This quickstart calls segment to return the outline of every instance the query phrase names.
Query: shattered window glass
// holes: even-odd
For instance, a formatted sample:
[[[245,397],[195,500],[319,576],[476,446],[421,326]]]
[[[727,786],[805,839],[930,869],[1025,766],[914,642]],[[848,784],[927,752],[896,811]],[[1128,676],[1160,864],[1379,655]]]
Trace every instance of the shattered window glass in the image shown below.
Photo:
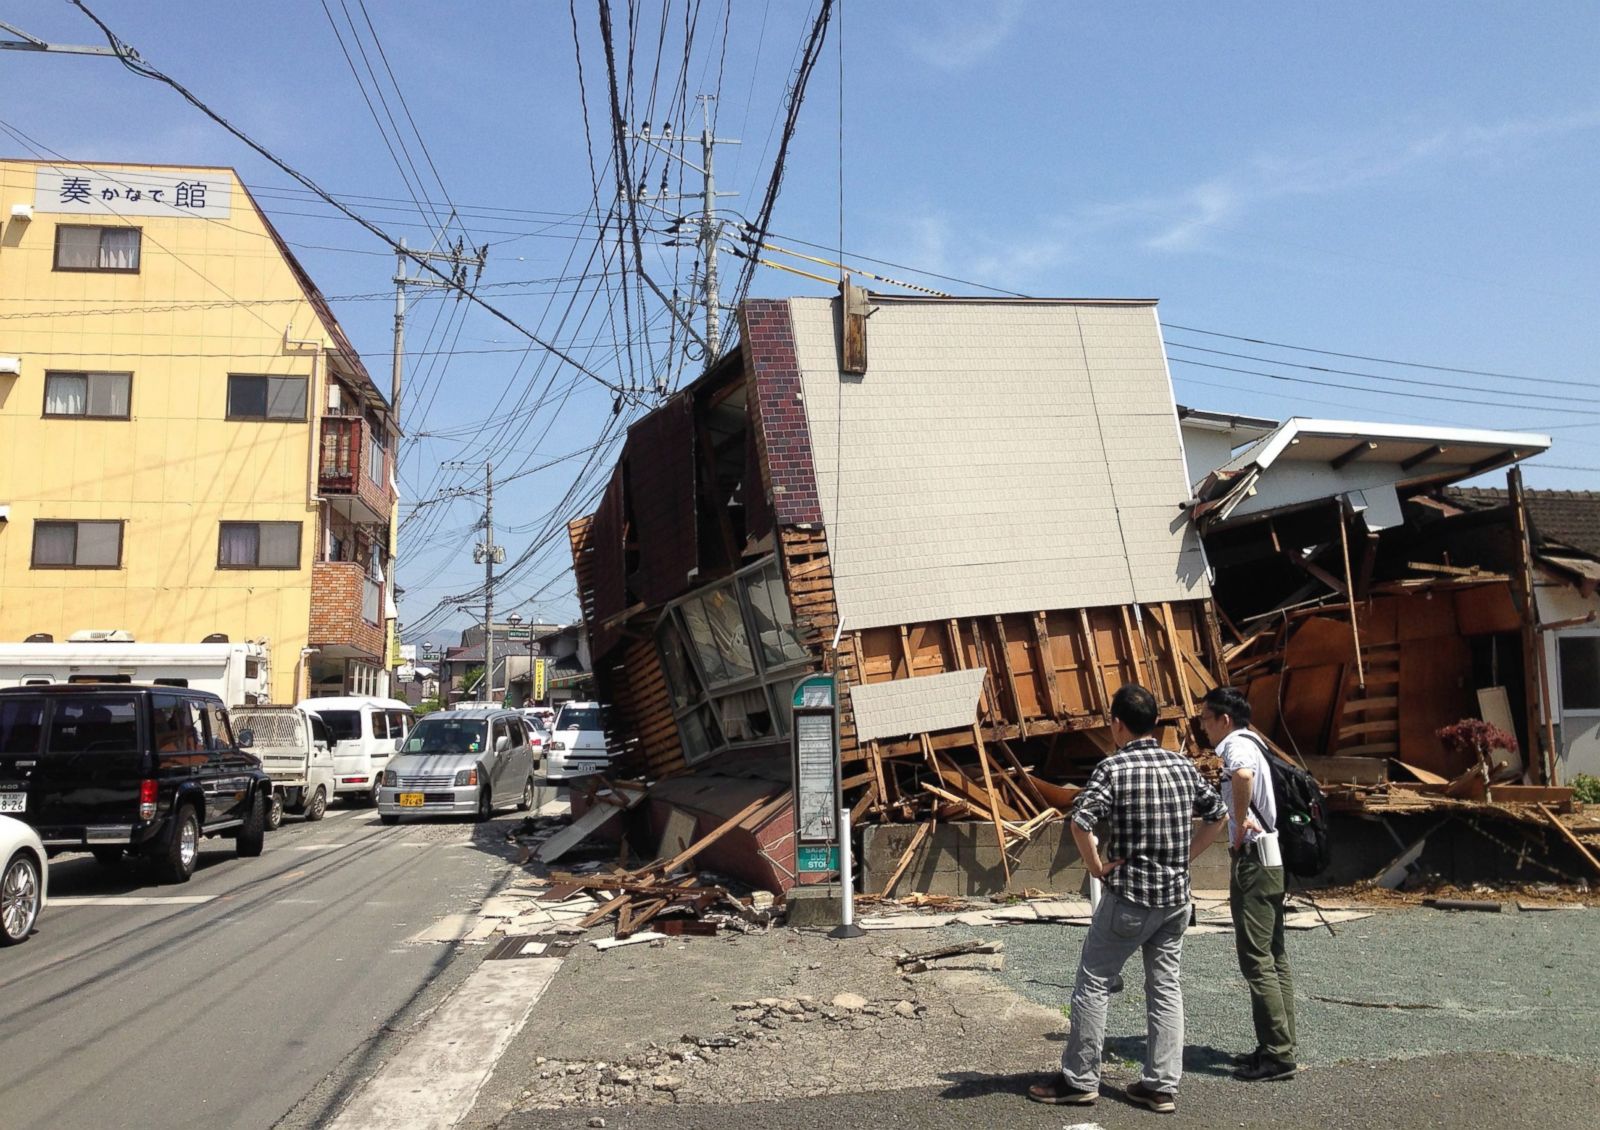
[[[795,631],[790,604],[775,559],[760,571],[745,578],[746,591],[759,638],[764,663],[769,669],[808,660],[810,655],[801,643]]]
[[[684,603],[682,609],[686,629],[708,680],[713,686],[753,677],[757,672],[739,603],[730,584],[724,584]]]
[[[657,641],[674,709],[680,709],[703,696],[698,680],[689,661],[685,648],[682,635],[673,616],[669,614],[663,621],[659,630]]]

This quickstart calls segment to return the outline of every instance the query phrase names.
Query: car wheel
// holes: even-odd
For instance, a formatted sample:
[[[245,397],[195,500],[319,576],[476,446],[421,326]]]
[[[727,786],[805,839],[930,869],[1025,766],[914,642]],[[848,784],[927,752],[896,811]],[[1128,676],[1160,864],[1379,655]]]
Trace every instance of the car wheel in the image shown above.
[[[365,806],[376,807],[379,805],[380,792],[379,788],[374,787],[369,793],[365,794],[364,801]]]
[[[93,856],[98,863],[104,866],[115,866],[123,860],[124,850],[121,846],[98,846],[91,849]]]
[[[474,818],[479,822],[485,822],[492,819],[494,812],[493,801],[489,785],[485,782],[479,788],[477,811]]]
[[[527,779],[522,795],[516,806],[518,811],[526,812],[531,810],[533,806],[535,783],[531,774]]]
[[[268,819],[267,812],[270,801],[258,791],[253,797],[243,823],[236,835],[236,852],[239,857],[258,857],[263,851]]]
[[[312,822],[320,821],[325,816],[327,807],[327,799],[325,790],[319,785],[315,790],[310,800],[304,808],[305,821]]]
[[[392,814],[384,813],[380,815],[380,820],[383,825],[390,826],[398,825],[400,818],[398,814]]]
[[[283,823],[284,813],[284,806],[280,796],[275,791],[268,802],[265,823],[266,829],[270,831],[279,829]]]
[[[40,878],[40,863],[30,854],[19,850],[6,864],[0,876],[0,945],[14,945],[26,940],[36,923],[42,900],[42,886]]]
[[[172,818],[172,826],[168,839],[156,861],[158,876],[162,882],[175,884],[187,882],[194,872],[198,857],[200,838],[200,829],[194,806],[187,804],[179,806]]]

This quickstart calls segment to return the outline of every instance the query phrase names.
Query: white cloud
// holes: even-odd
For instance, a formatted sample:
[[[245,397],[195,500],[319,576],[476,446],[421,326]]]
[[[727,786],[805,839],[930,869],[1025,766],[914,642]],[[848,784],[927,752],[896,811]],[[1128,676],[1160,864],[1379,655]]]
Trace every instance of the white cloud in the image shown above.
[[[954,71],[967,69],[991,54],[1009,37],[1019,21],[1023,10],[1022,0],[993,0],[987,3],[973,3],[968,0],[956,0],[956,3],[932,4],[919,3],[914,10],[918,25],[904,33],[908,49],[920,60],[939,69]]]
[[[1141,242],[1152,250],[1181,251],[1200,245],[1209,230],[1241,221],[1248,212],[1276,200],[1300,196],[1324,196],[1395,178],[1428,165],[1463,160],[1485,160],[1502,157],[1525,143],[1600,127],[1600,108],[1585,111],[1482,125],[1449,126],[1418,136],[1385,135],[1363,138],[1329,146],[1310,154],[1257,156],[1231,172],[1217,175],[1179,193],[1133,200],[1097,211],[1103,221],[1152,217],[1162,220],[1159,229]]]

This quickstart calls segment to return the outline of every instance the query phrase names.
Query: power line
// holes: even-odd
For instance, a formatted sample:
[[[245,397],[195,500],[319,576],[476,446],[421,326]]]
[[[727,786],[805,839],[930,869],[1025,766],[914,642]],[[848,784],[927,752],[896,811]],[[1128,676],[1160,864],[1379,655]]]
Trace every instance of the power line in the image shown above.
[[[359,213],[336,200],[307,175],[292,166],[225,119],[175,79],[141,60],[138,53],[121,41],[103,20],[92,12],[83,0],[68,0],[101,29],[125,67],[134,73],[167,85],[192,105],[280,169],[387,244],[444,282],[451,282],[450,278],[425,259],[404,248],[402,244]],[[461,294],[538,345],[605,387],[623,396],[624,388],[578,363],[553,344],[545,341],[495,306],[464,288],[459,288]]]

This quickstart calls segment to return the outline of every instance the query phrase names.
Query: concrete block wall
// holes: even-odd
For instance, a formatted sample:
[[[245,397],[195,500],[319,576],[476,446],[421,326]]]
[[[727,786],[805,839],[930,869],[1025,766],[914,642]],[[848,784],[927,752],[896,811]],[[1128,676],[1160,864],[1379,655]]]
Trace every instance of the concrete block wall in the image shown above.
[[[1006,875],[994,826],[988,823],[966,822],[940,825],[920,846],[892,891],[882,890],[916,833],[917,825],[870,825],[862,829],[862,893],[903,897],[914,892],[955,896],[980,896],[1007,892]],[[1087,894],[1087,875],[1065,820],[1042,829],[1013,858],[1009,891],[1018,894],[1029,888],[1060,894]],[[1190,871],[1195,888],[1220,890],[1228,887],[1229,859],[1224,845],[1216,844],[1195,861]]]

